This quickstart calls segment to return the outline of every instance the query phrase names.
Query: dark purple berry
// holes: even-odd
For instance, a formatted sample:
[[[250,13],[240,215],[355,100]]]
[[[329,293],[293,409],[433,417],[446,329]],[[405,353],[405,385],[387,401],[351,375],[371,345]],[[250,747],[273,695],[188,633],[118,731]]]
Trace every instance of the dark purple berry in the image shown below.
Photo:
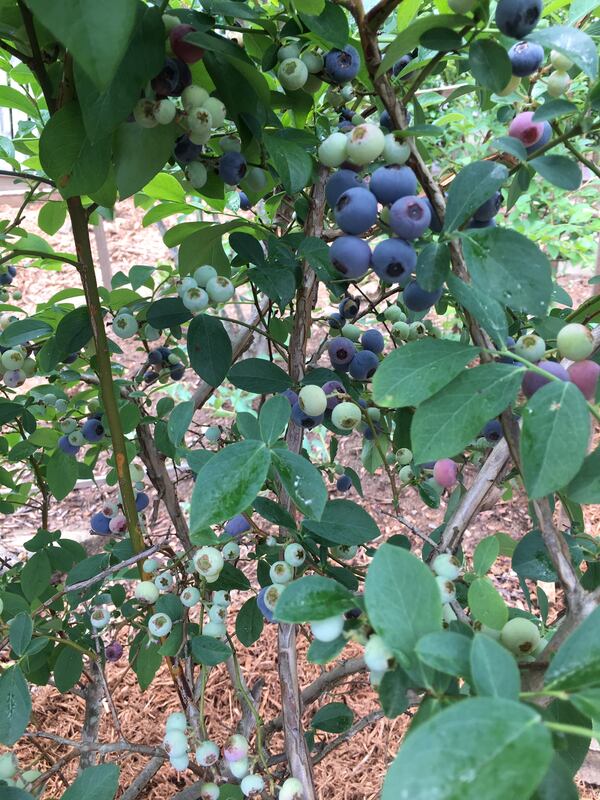
[[[343,474],[337,479],[336,486],[337,490],[344,493],[349,491],[352,487],[352,481],[349,475]]]
[[[413,279],[406,287],[403,292],[403,301],[405,305],[409,310],[418,312],[427,310],[436,304],[444,292],[442,288],[429,292],[425,290]]]
[[[220,178],[227,184],[234,186],[239,184],[244,177],[247,171],[247,163],[245,158],[242,154],[235,151],[231,151],[225,153],[219,160],[219,165],[218,169]]]
[[[397,283],[401,286],[405,286],[416,266],[417,256],[413,247],[407,242],[401,239],[390,238],[381,242],[375,247],[372,257],[372,265],[375,272],[384,283],[390,284]]]

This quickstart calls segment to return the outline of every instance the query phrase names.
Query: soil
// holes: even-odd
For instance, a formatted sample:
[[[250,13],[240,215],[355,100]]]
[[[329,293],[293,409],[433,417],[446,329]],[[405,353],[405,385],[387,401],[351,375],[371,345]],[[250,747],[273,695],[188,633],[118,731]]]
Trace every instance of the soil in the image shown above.
[[[321,800],[373,800],[378,797],[387,763],[393,758],[408,721],[406,716],[392,720],[383,718],[358,733],[316,767],[316,780]],[[147,692],[140,692],[133,673],[124,662],[108,666],[107,678],[124,736],[134,742],[159,746],[167,714],[179,708],[169,672],[163,667]],[[142,211],[124,202],[114,221],[104,223],[113,274],[119,271],[126,273],[134,264],[152,264],[171,257],[156,226],[141,228]],[[277,673],[276,626],[269,625],[255,646],[239,649],[240,664],[249,687],[264,679],[259,712],[267,721],[280,713]],[[360,464],[360,436],[345,438],[338,460],[358,471],[364,488],[363,504],[379,525],[383,538],[400,533],[409,535],[418,551],[421,541],[388,515],[392,508],[386,473],[367,474]],[[103,543],[89,534],[88,518],[105,497],[114,499],[114,491],[102,484],[77,488],[66,500],[51,507],[50,529],[61,528],[64,537],[81,540],[92,553]],[[80,736],[84,702],[74,694],[61,695],[53,686],[33,688],[34,725],[38,729],[77,740]],[[464,551],[470,556],[478,540],[501,530],[518,540],[531,528],[525,499],[518,489],[510,501],[499,500],[492,509],[482,512],[464,539]],[[223,665],[210,673],[207,712],[210,736],[221,745],[239,721],[240,710]],[[377,698],[365,675],[354,675],[305,712],[308,721],[318,706],[334,700],[348,703],[357,721],[378,708]],[[23,543],[34,534],[40,522],[37,510],[26,508],[3,520],[0,554],[12,560],[24,558]],[[79,285],[74,269],[49,270],[44,279],[30,286],[26,269],[19,269],[17,282],[31,311],[62,288]],[[401,512],[410,524],[427,534],[441,522],[445,503],[439,511],[426,508],[411,488],[402,493]],[[160,769],[142,795],[147,800],[166,800],[195,779],[191,772],[178,775],[167,765]],[[507,601],[524,609],[524,597],[507,558],[497,560],[492,578]],[[17,749],[24,764],[45,769],[68,751],[52,742],[39,740],[43,748],[19,745]],[[577,305],[592,293],[587,283],[593,267],[586,275],[563,269],[558,279]],[[129,785],[146,761],[138,755],[120,757],[122,791]],[[299,637],[300,684],[306,686],[322,669],[305,662],[306,639]],[[70,230],[67,223],[50,241],[57,250],[71,252]],[[99,738],[113,742],[117,736],[106,702]],[[121,361],[129,371],[139,367],[139,353],[126,341]],[[171,526],[162,507],[152,528],[153,534],[168,534]],[[44,797],[57,798],[65,791],[59,775],[48,784]],[[598,510],[591,506],[586,512],[589,533],[598,532]],[[181,399],[194,390],[193,373],[189,369],[179,390]],[[215,419],[207,406],[194,419],[200,430]],[[599,800],[600,791],[590,784],[581,785],[581,797]],[[185,477],[179,484],[180,499],[187,500],[193,483]],[[30,206],[24,226],[35,233],[36,209]],[[76,761],[65,765],[61,775],[69,779],[73,777]],[[277,736],[271,740],[271,753],[282,752],[282,740]],[[348,645],[343,657],[360,654],[357,647]],[[308,437],[317,450],[323,445],[316,435]],[[14,209],[0,207],[4,216],[14,213]],[[321,295],[320,303],[326,311],[327,296]],[[310,343],[313,353],[317,346],[317,337]],[[234,609],[243,601],[236,597]],[[167,227],[177,221],[166,220]]]

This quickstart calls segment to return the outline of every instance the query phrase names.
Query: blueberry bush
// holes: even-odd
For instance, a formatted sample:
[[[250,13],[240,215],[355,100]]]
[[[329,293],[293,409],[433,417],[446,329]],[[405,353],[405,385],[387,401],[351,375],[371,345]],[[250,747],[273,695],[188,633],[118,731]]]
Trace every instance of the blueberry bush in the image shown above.
[[[5,167],[25,187],[21,208],[1,222],[0,291],[0,512],[6,516],[26,506],[39,513],[39,530],[25,545],[27,555],[0,575],[0,793],[2,800],[48,796],[48,780],[73,759],[80,765],[64,800],[140,798],[158,769],[172,769],[190,784],[180,797],[316,799],[325,789],[314,784],[313,764],[366,724],[343,703],[321,703],[307,725],[304,710],[342,677],[366,670],[385,716],[409,715],[410,729],[381,782],[382,800],[576,799],[575,779],[600,716],[600,549],[581,506],[600,503],[600,453],[592,438],[599,410],[600,299],[592,297],[577,308],[555,281],[548,256],[552,236],[535,237],[536,196],[575,198],[585,170],[600,177],[594,154],[600,128],[596,0],[447,0],[383,0],[363,6],[362,0],[162,0],[0,0],[0,105],[22,114],[13,137],[0,140]],[[108,742],[99,734],[103,703],[116,716],[104,670],[126,658],[147,693],[165,663],[181,710],[171,714],[152,747],[123,738]],[[161,223],[173,262],[134,266],[113,276],[111,289],[97,286],[89,226],[131,196],[144,211],[143,226]],[[345,437],[361,437],[364,471],[384,475],[398,530],[409,495],[445,514],[439,529],[385,538],[361,501],[362,483],[339,449]],[[277,627],[277,658],[283,715],[264,720],[237,658],[270,624]],[[462,537],[498,487],[518,487],[527,494],[531,529],[519,542],[504,534],[489,535],[468,553]],[[82,480],[104,475],[113,499],[81,513],[104,547],[95,556],[51,527],[50,512]],[[32,711],[31,689],[44,684],[84,698],[80,740],[40,731]],[[212,669],[225,662],[243,714],[227,742],[208,739]],[[198,427],[193,418],[223,386],[248,396],[247,408]],[[528,611],[509,606],[489,575],[499,556],[511,558]],[[73,246],[63,253],[22,224],[28,205],[42,201],[37,225],[49,238],[69,219]],[[22,764],[12,751],[19,741],[48,742],[64,754],[53,763]],[[298,685],[298,626],[310,637],[309,662],[329,666],[313,686]],[[57,268],[69,277],[69,287],[35,305],[35,284]],[[135,781],[119,788],[119,761],[134,752],[143,764]],[[152,535],[159,505],[171,520],[172,538]],[[174,400],[173,384],[200,378],[191,399]],[[194,473],[191,497],[174,480],[174,466]],[[479,120],[477,129],[452,111],[454,104]],[[248,355],[251,340],[266,342],[266,355]],[[362,657],[347,658],[347,644],[361,647]],[[539,583],[557,584],[556,602]],[[322,732],[341,734],[323,749]],[[310,448],[313,429],[327,446]],[[20,272],[27,306],[14,286]],[[271,740],[282,729],[283,753]],[[517,207],[519,225],[504,224]]]

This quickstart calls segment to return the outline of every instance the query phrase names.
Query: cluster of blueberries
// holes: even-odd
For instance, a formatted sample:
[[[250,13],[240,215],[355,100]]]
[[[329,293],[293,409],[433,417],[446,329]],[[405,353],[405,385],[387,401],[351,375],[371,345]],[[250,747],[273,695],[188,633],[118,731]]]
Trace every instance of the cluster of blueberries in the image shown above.
[[[105,437],[106,433],[104,425],[102,421],[103,417],[102,412],[98,411],[90,415],[81,426],[73,417],[67,417],[59,422],[59,427],[63,434],[58,441],[58,446],[61,451],[68,455],[74,456],[79,452],[80,448],[86,444],[94,444],[99,442]]]
[[[16,388],[24,384],[27,379],[32,377],[36,373],[37,367],[35,359],[29,355],[30,351],[26,345],[21,345],[10,348],[0,346],[0,378],[6,387],[11,388]]]
[[[176,354],[169,348],[165,346],[160,346],[153,349],[148,353],[147,362],[150,366],[144,373],[144,381],[149,385],[154,383],[160,379],[179,381],[184,377],[185,371],[185,367]]]
[[[100,510],[92,515],[90,521],[91,532],[98,535],[123,534],[127,532],[127,522],[120,503],[105,502]],[[145,476],[144,469],[134,462],[129,467],[135,493],[136,510],[140,513],[148,507],[150,500],[144,489],[143,480]],[[83,426],[82,431],[88,423],[98,422],[98,418],[92,417]],[[101,439],[104,434],[104,428],[101,434],[96,433]]]

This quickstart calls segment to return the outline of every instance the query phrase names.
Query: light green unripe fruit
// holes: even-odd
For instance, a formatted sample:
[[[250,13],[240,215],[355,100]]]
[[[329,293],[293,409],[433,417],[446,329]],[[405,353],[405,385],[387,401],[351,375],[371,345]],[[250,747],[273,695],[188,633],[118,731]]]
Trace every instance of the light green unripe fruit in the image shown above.
[[[130,464],[129,470],[131,479],[134,483],[141,481],[145,478],[145,471],[141,466],[134,462]]]
[[[295,59],[299,58],[300,54],[300,46],[296,43],[289,43],[291,44],[284,45],[280,47],[277,53],[277,58],[280,63],[288,59]]]
[[[342,327],[341,334],[352,341],[357,342],[359,341],[362,331],[358,326],[351,323],[347,323]]]
[[[187,721],[184,712],[173,712],[167,718],[165,727],[167,732],[170,731],[175,730],[186,733],[185,732],[187,728]]]
[[[295,568],[299,567],[304,563],[306,556],[304,548],[300,545],[296,543],[292,543],[287,545],[284,552],[284,559],[290,566]]]
[[[381,413],[379,409],[375,407],[371,407],[366,410],[367,415],[372,422],[376,423],[380,421],[381,417]]]
[[[208,783],[202,783],[200,787],[200,792],[199,796],[201,800],[218,800],[220,795],[220,790],[219,786],[214,783],[210,782]]]
[[[557,347],[562,356],[574,361],[579,361],[587,359],[594,350],[594,343],[591,331],[584,325],[577,323],[569,323],[560,330],[557,336]]]
[[[328,104],[332,106],[335,110],[339,108],[345,103],[343,99],[339,92],[332,88],[331,88],[325,93],[325,98]]]
[[[208,109],[204,107],[197,107],[189,110],[187,120],[190,131],[193,134],[206,135],[206,133],[210,134],[210,131],[213,125],[212,115]]]
[[[13,370],[21,368],[25,360],[23,355],[19,350],[13,349],[9,349],[3,353],[0,359],[3,367],[7,370]]]
[[[301,408],[308,416],[317,417],[325,412],[327,405],[327,396],[321,387],[312,385],[303,386],[298,395],[298,402]]]
[[[213,266],[209,265],[202,265],[195,270],[193,278],[199,287],[206,288],[208,281],[217,276],[217,271]]]
[[[195,189],[201,189],[205,186],[208,176],[207,170],[204,164],[198,161],[194,161],[187,166],[187,172],[188,178]]]
[[[151,635],[155,637],[160,638],[167,636],[170,632],[173,624],[171,619],[167,614],[160,612],[151,616],[148,622],[148,630]]]
[[[346,401],[339,404],[333,408],[331,417],[333,425],[342,430],[352,430],[361,422],[361,410],[356,404]]]
[[[203,546],[197,550],[193,558],[194,566],[197,572],[206,577],[215,573],[219,573],[223,569],[224,561],[222,554],[217,548],[210,546]]]
[[[99,630],[103,629],[110,621],[110,613],[106,607],[102,606],[97,606],[92,612],[90,616],[91,625],[94,629]]]
[[[280,791],[278,800],[304,800],[304,794],[301,782],[296,778],[288,778],[283,784]]]
[[[342,632],[345,620],[343,615],[338,615],[321,620],[309,622],[314,639],[324,642],[331,642],[338,638]]]
[[[152,581],[141,581],[136,585],[135,592],[135,597],[149,604],[155,603],[159,596],[159,590]]]
[[[459,560],[453,555],[446,553],[442,553],[435,557],[432,563],[432,569],[437,575],[452,581],[457,579],[461,573],[461,565]]]
[[[355,545],[338,545],[332,548],[331,552],[334,557],[340,560],[345,560],[345,561],[353,559],[356,555],[358,551],[358,547]]]
[[[265,188],[267,181],[267,175],[265,171],[258,167],[250,167],[247,172],[244,181],[248,189],[255,192],[260,192]]]
[[[171,123],[174,119],[177,112],[177,108],[171,99],[165,98],[157,103],[154,110],[154,117],[159,124],[166,125]]]
[[[287,561],[276,561],[270,568],[269,572],[271,581],[275,584],[288,584],[293,578],[293,569]]]
[[[192,84],[184,89],[181,96],[182,104],[185,110],[187,111],[191,109],[202,107],[209,96],[209,94],[204,88],[194,84]]]
[[[410,334],[411,330],[409,324],[403,321],[398,321],[393,324],[392,329],[392,335],[397,338],[404,341],[409,339]]]
[[[305,51],[300,57],[310,74],[313,74],[321,72],[324,66],[324,60],[321,55],[313,51]]]
[[[347,151],[349,159],[355,164],[361,166],[371,163],[381,155],[384,149],[385,143],[385,136],[381,129],[377,126],[370,123],[365,123],[355,127],[348,138]]]
[[[208,97],[203,104],[203,107],[210,113],[212,120],[212,128],[218,128],[222,126],[225,120],[227,112],[225,106],[222,101],[215,97]]]
[[[451,580],[450,580],[445,577],[437,575],[436,580],[440,593],[441,599],[443,604],[452,602],[456,597],[455,587]]]
[[[280,65],[278,71],[278,78],[283,88],[290,91],[298,90],[304,86],[308,78],[308,71],[306,65],[298,58],[286,58]]]
[[[506,86],[502,90],[497,93],[500,96],[507,96],[511,94],[516,90],[520,83],[521,79],[519,76],[512,76]]]
[[[448,0],[448,4],[452,11],[457,14],[465,14],[470,12],[477,4],[478,0]]]
[[[516,655],[521,656],[531,654],[538,646],[541,638],[537,625],[528,619],[520,617],[515,617],[507,622],[502,628],[500,638],[503,645]]]
[[[400,448],[396,453],[396,457],[397,463],[401,466],[409,465],[413,459],[413,454],[411,450],[407,448]]]
[[[157,572],[160,567],[160,563],[157,559],[153,558],[147,558],[143,563],[143,569],[145,573],[152,574]]]
[[[222,137],[219,141],[219,145],[223,153],[228,152],[241,152],[241,142],[239,138],[233,135],[227,135]]]
[[[410,323],[410,330],[409,337],[410,339],[424,337],[427,333],[427,329],[424,323],[420,321],[417,321]]]
[[[163,741],[165,748],[170,756],[178,757],[186,754],[189,750],[189,745],[187,737],[183,731],[176,728],[167,731]]]
[[[534,362],[541,360],[544,356],[546,349],[545,341],[537,335],[533,334],[526,334],[518,339],[514,347],[515,354]]]
[[[556,50],[552,50],[550,54],[550,61],[553,67],[557,70],[567,71],[573,66],[573,62],[566,56]]]
[[[175,27],[181,24],[181,22],[177,16],[167,14],[163,14],[162,19],[167,35]]]
[[[372,671],[381,672],[387,670],[393,658],[393,654],[387,646],[381,636],[377,635],[372,635],[367,642],[364,653],[364,658],[367,668]]]
[[[320,162],[325,166],[332,168],[337,167],[345,161],[347,156],[347,136],[343,133],[338,131],[329,135],[320,145],[318,149],[318,157]]]
[[[384,160],[389,164],[404,164],[408,159],[410,155],[410,146],[405,139],[393,133],[385,134],[383,154]]]
[[[11,752],[5,752],[0,757],[0,779],[6,780],[12,778],[16,773],[18,769],[18,762],[16,756]]]
[[[189,586],[182,591],[180,595],[180,599],[183,605],[188,608],[191,608],[199,603],[201,598],[200,592],[197,588],[193,586]]]
[[[133,110],[133,115],[135,120],[141,127],[148,128],[154,128],[159,124],[154,115],[155,104],[150,100],[142,98],[136,104]]]
[[[399,471],[398,475],[401,482],[406,484],[410,482],[414,476],[414,473],[410,465],[404,465]]]
[[[406,322],[406,316],[402,310],[396,305],[390,305],[384,312],[384,318],[389,321],[394,322]]]
[[[192,143],[198,145],[206,145],[209,141],[211,137],[211,133],[210,129],[206,128],[207,129],[200,130],[196,132],[191,130],[189,133],[189,138]]]
[[[569,88],[571,83],[571,79],[567,72],[565,71],[556,70],[550,74],[546,82],[546,87],[548,92],[552,97],[557,98],[566,93]]]

